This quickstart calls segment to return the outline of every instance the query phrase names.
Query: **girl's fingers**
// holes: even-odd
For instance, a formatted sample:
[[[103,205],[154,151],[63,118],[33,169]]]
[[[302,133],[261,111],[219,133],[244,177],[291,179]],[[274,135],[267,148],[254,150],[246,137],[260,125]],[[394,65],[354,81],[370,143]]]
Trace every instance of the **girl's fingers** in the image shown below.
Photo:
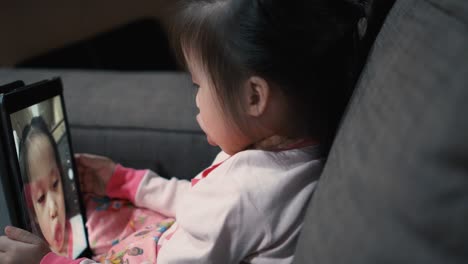
[[[95,180],[92,178],[95,177],[94,173],[92,173],[92,170],[88,169],[84,169],[81,179],[80,178],[82,185],[82,191],[87,192],[93,192],[94,190]]]
[[[102,156],[94,155],[95,154],[83,153],[77,153],[76,155],[75,153],[75,158],[77,157],[81,159],[90,159],[103,158]]]
[[[82,192],[86,192],[87,190],[86,191],[85,181],[81,179],[80,180],[80,188]]]
[[[25,230],[18,228],[10,226],[5,227],[5,233],[8,237],[9,238],[13,240],[30,244],[34,244],[37,245],[41,243],[42,241],[40,238],[33,234]]]
[[[88,179],[86,178],[89,178],[89,169],[88,169],[84,167],[80,167],[79,169],[78,167],[78,171],[79,179],[84,181]]]
[[[91,156],[88,154],[82,154],[82,155],[79,160],[80,160],[80,164],[84,167],[94,169],[98,169],[103,166],[102,165],[105,160],[97,157],[98,156]]]
[[[82,166],[81,167],[83,166],[82,161],[83,157],[82,159],[82,154],[75,154],[74,157],[76,166],[78,167]]]
[[[89,192],[88,183],[89,182],[83,179],[81,182],[81,190],[85,192]]]
[[[77,167],[78,177],[80,181],[85,179],[85,174],[84,176],[85,170],[84,168],[80,166],[81,167]]]
[[[74,157],[74,161],[77,167],[78,166],[80,165],[80,158],[81,160],[80,154],[75,154]]]
[[[85,169],[81,168],[78,168],[78,176],[80,177],[78,177],[80,184],[81,190],[84,191],[85,189],[85,184],[86,180]]]
[[[11,240],[6,236],[0,236],[0,255],[3,252],[7,252],[10,248],[11,250]],[[0,259],[2,259],[1,257]]]

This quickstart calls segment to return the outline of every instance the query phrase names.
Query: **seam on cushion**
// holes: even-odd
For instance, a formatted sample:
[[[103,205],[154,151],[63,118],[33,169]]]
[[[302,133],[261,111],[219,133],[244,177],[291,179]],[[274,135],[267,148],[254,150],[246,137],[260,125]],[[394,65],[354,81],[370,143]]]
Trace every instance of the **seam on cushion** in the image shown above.
[[[455,11],[444,7],[444,6],[439,3],[432,0],[426,0],[429,5],[445,14],[446,15],[459,21],[463,23],[465,26],[468,25],[468,20],[464,17],[459,14]]]
[[[117,131],[115,130],[122,131],[143,131],[154,132],[167,133],[190,134],[203,135],[204,133],[203,131],[183,129],[175,129],[153,128],[144,127],[128,126],[114,126],[92,125],[83,125],[69,124],[70,129],[94,130],[110,130]]]

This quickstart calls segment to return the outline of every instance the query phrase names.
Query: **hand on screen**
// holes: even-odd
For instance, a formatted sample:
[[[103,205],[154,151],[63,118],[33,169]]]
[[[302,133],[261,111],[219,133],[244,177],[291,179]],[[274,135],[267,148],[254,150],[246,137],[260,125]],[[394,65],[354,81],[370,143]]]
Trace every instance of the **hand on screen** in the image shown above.
[[[0,236],[0,259],[2,264],[22,264],[26,263],[31,264],[39,264],[44,256],[48,254],[50,250],[48,246],[42,239],[35,235],[31,233],[21,229],[9,226],[10,227],[5,228],[5,232],[6,236]]]
[[[88,154],[76,154],[75,156],[80,182],[81,191],[95,194],[104,196],[106,193],[106,188],[107,184],[111,177],[115,169],[116,165],[112,160],[106,157]]]

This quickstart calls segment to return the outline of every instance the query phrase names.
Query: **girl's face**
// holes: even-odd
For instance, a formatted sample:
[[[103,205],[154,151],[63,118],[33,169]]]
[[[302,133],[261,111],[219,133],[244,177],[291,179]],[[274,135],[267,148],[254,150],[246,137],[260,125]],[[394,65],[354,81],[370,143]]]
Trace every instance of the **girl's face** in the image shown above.
[[[60,172],[55,158],[53,148],[46,136],[37,136],[33,138],[28,151],[28,162],[30,175],[31,197],[38,223],[45,238],[53,250],[59,252],[63,249],[65,238],[65,206]]]
[[[193,63],[193,60],[187,60],[190,71],[192,75],[192,82],[197,86],[196,103],[199,110],[199,113],[196,118],[200,126],[205,133],[208,141],[211,145],[220,147],[225,152],[230,155],[232,155],[244,149],[252,143],[250,139],[229,122],[228,118],[224,113],[218,99],[214,89],[211,84],[210,79],[205,73],[198,63]]]

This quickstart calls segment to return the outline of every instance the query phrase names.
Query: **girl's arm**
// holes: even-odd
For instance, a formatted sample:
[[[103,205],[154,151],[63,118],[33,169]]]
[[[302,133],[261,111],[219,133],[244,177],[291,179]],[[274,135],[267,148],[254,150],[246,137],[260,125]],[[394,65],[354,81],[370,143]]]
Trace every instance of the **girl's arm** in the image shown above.
[[[124,167],[119,164],[115,168],[113,175],[107,184],[106,193],[109,197],[126,199],[131,201],[137,206],[147,208],[156,211],[169,217],[175,217],[175,209],[181,198],[191,186],[190,182],[186,180],[179,180],[175,178],[168,180],[149,170],[136,170]],[[229,157],[226,153],[220,152],[212,163],[215,164],[225,160]]]
[[[190,182],[185,180],[180,180],[173,178],[169,180],[161,177],[154,172],[149,170],[136,170],[117,165],[115,171],[107,185],[106,189],[106,193],[109,197],[126,199],[132,201],[136,206],[150,209],[170,217],[175,217],[175,209],[181,197],[190,187]]]

